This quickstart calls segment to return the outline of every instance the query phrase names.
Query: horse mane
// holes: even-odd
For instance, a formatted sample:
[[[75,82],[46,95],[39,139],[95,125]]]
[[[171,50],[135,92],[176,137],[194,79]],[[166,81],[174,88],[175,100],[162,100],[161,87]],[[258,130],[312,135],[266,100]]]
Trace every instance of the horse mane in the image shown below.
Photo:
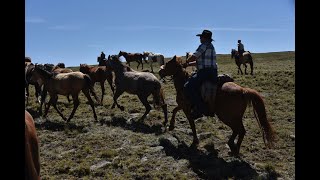
[[[31,62],[31,58],[29,57],[25,57],[25,62]]]
[[[44,69],[44,67],[40,65],[35,65],[35,71],[36,69],[39,74],[47,79],[51,78],[53,75],[54,74]]]
[[[55,66],[62,68],[65,68],[65,64],[63,63],[59,63]]]

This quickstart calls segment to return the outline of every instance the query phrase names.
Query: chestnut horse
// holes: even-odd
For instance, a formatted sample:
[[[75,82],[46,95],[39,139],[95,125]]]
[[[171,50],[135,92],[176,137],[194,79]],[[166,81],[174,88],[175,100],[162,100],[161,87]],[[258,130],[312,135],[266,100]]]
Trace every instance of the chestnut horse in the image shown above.
[[[143,63],[142,61],[144,58],[143,54],[139,53],[129,53],[122,51],[120,51],[118,55],[118,57],[122,56],[125,57],[127,63],[130,67],[130,62],[136,61],[138,63],[137,68],[137,70],[140,64],[142,65],[142,70],[143,68]]]
[[[39,139],[38,139],[36,130],[33,118],[28,111],[25,110],[25,179],[32,180],[39,180],[40,178],[40,163],[39,148]]]
[[[235,155],[239,154],[241,144],[245,134],[245,129],[242,120],[244,113],[248,104],[252,102],[255,117],[262,131],[264,143],[268,147],[272,148],[275,140],[275,135],[272,127],[268,120],[263,99],[256,90],[242,87],[232,82],[220,83],[218,79],[218,85],[215,104],[215,112],[212,112],[212,109],[210,105],[210,101],[207,101],[210,111],[210,116],[214,116],[216,114],[220,120],[231,128],[233,132],[228,142],[231,152]],[[191,109],[190,105],[185,97],[183,93],[183,88],[185,83],[189,77],[189,75],[185,70],[179,60],[177,60],[175,56],[162,67],[159,72],[161,77],[173,75],[174,84],[177,94],[176,100],[178,107],[174,108],[171,121],[170,122],[169,130],[174,130],[176,112],[182,109],[188,120],[193,133],[193,146],[199,144],[194,121],[190,115]],[[235,138],[239,135],[237,144],[234,143]],[[201,91],[202,96],[203,98],[203,94]]]
[[[240,66],[241,66],[242,63],[245,67],[245,74],[247,74],[247,65],[245,64],[249,63],[250,65],[251,73],[249,74],[253,75],[253,60],[250,52],[248,51],[244,52],[242,57],[240,57],[239,52],[234,49],[232,49],[231,52],[231,58],[235,58],[235,62],[238,67],[238,75],[240,70],[241,74],[243,74],[243,73]]]
[[[123,112],[124,108],[117,103],[117,98],[124,92],[131,94],[136,94],[141,102],[145,106],[146,110],[140,120],[143,120],[147,115],[150,112],[151,108],[147,99],[149,95],[153,95],[154,106],[156,109],[156,105],[161,107],[163,111],[165,119],[164,124],[166,124],[168,120],[167,119],[167,105],[164,100],[164,95],[162,87],[160,82],[154,74],[147,72],[142,72],[136,71],[129,67],[125,65],[119,60],[117,56],[113,56],[107,60],[107,67],[110,67],[115,73],[115,80],[116,90],[113,98],[114,102],[111,108],[114,108],[116,104]]]
[[[113,94],[114,94],[113,77],[111,70],[108,70],[106,66],[90,66],[86,64],[80,64],[80,72],[84,73],[89,75],[91,79],[93,84],[96,82],[99,82],[101,87],[102,93],[101,104],[102,106],[103,101],[103,97],[105,93],[105,89],[104,86],[105,80],[107,80],[111,88]]]
[[[94,95],[95,99],[99,102],[99,100],[95,93],[92,85],[91,78],[86,74],[80,72],[60,73],[55,75],[51,72],[46,71],[40,66],[36,65],[34,71],[32,78],[38,79],[39,78],[44,82],[44,86],[45,90],[49,92],[50,96],[50,99],[46,108],[45,107],[45,111],[44,118],[47,114],[51,104],[54,105],[53,106],[61,117],[68,122],[72,119],[76,110],[79,105],[79,94],[81,90],[87,98],[90,105],[93,111],[94,117],[97,121],[97,116],[95,111],[94,104],[90,96],[89,91]],[[58,94],[63,95],[67,95],[71,94],[73,101],[74,106],[71,114],[68,119],[64,117],[60,110],[58,109],[56,105],[58,98]]]

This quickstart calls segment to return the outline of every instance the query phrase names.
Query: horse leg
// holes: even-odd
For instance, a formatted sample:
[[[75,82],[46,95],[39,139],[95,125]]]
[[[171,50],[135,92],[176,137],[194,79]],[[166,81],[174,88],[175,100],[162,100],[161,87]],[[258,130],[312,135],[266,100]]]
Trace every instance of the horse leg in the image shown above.
[[[250,65],[251,73],[249,74],[253,75],[253,63],[251,59]]]
[[[37,82],[34,86],[35,86],[35,91],[36,103],[37,101],[40,105],[41,101],[41,88],[38,84]]]
[[[97,117],[94,106],[94,103],[89,93],[89,89],[85,89],[81,91],[86,95],[84,96],[86,96],[91,107],[93,111],[95,121],[96,119],[97,121]],[[78,99],[78,95],[77,94],[76,99]]]
[[[116,105],[118,105],[116,106],[122,110],[120,111],[124,111],[124,107],[119,105],[117,102],[118,97],[125,91],[118,89],[120,88],[116,88],[116,91],[113,98],[114,102],[111,108],[113,109],[115,106]]]
[[[228,141],[228,145],[232,153],[234,153],[236,151],[236,147],[234,141],[236,137],[238,134],[234,129],[232,133],[232,134]]]
[[[25,89],[26,87],[26,95],[27,99],[26,97],[27,101],[27,105],[30,103],[28,101],[29,97],[29,85],[30,84],[26,85]]]
[[[170,121],[169,131],[173,130],[175,126],[175,117],[177,112],[182,109],[180,106],[178,106],[173,109],[172,117]]]
[[[151,64],[150,65],[151,69],[151,73],[154,73],[153,68],[153,60],[151,60]]]
[[[114,95],[114,91],[113,80],[113,76],[111,72],[109,72],[111,73],[107,75],[107,80],[109,84],[112,91],[112,95]]]
[[[239,153],[241,144],[246,133],[245,128],[244,128],[242,120],[241,120],[240,124],[241,124],[239,128],[238,135],[239,133],[239,135],[236,148],[235,155],[238,155]]]
[[[69,103],[71,102],[70,95],[70,94],[66,96]]]
[[[67,120],[68,123],[73,117],[75,112],[79,105],[79,103],[78,94],[72,94],[73,104],[74,106],[72,111],[68,119]]]
[[[193,120],[190,114],[190,109],[186,110],[188,109],[183,109],[184,112],[189,122],[190,126],[192,130],[193,136],[193,141],[191,145],[192,146],[198,146],[199,142],[199,140],[197,136],[195,125],[194,118]]]
[[[41,101],[39,109],[39,113],[41,116],[42,112],[42,107],[45,102],[46,97],[47,93],[47,91],[44,86],[41,96]]]
[[[50,100],[51,101],[52,99],[52,104],[55,109],[58,113],[63,119],[64,120],[66,121],[67,120],[66,116],[65,118],[59,109],[58,109],[56,104],[58,99],[58,97],[59,96],[55,95],[51,97]]]
[[[142,59],[138,61],[141,63],[142,69],[143,71],[143,64]]]
[[[148,101],[147,100],[147,96],[145,95],[138,95],[139,98],[143,105],[145,106],[146,110],[142,117],[141,116],[140,120],[146,119],[145,118],[150,111],[151,109],[151,107]]]
[[[247,71],[247,66],[248,65],[244,64],[245,68],[245,74],[247,75],[248,74]]]
[[[238,65],[238,75],[240,70],[241,74],[242,75],[243,75],[243,71],[241,69],[241,65],[242,64]]]
[[[102,93],[101,103],[99,104],[103,105],[103,98],[105,93],[104,82],[105,81],[101,81],[100,84],[102,92]]]
[[[107,80],[111,88],[113,94],[114,96],[114,90],[113,81],[113,77],[111,73],[110,77],[108,74]]]
[[[163,123],[164,128],[165,127],[168,121],[168,117],[166,116],[168,116],[167,109],[167,104],[164,104],[161,106],[164,114],[165,120]]]

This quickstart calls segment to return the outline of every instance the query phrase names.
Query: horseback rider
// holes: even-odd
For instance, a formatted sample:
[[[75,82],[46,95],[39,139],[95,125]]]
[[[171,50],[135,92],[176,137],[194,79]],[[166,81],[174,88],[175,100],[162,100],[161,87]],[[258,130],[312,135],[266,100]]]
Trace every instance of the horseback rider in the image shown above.
[[[105,55],[103,51],[102,51],[100,56],[100,60],[104,60],[105,59]]]
[[[241,42],[241,40],[238,40],[238,46],[237,44],[238,48],[238,52],[240,57],[242,57],[244,52],[245,52],[244,47],[244,46]]]
[[[202,83],[207,80],[217,85],[217,73],[216,52],[214,47],[212,43],[213,39],[212,38],[212,32],[208,30],[203,30],[202,34],[198,34],[195,36],[200,36],[200,41],[201,43],[197,49],[192,55],[186,62],[183,66],[186,67],[189,65],[193,65],[197,67],[197,72],[192,75],[184,85],[184,93],[186,98],[190,101],[191,105],[191,115],[193,119],[199,118],[203,114],[208,116],[209,111],[207,105],[202,101],[201,95],[198,91]],[[214,102],[216,91],[216,87],[214,90],[212,99]]]

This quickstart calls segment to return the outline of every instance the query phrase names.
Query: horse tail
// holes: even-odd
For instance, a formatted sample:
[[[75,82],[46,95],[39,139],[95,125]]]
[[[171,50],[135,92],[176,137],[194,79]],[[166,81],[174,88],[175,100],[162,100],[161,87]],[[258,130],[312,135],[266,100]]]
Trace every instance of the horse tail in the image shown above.
[[[268,148],[272,148],[274,147],[275,137],[275,132],[272,127],[267,117],[265,106],[264,102],[262,98],[256,90],[249,88],[245,88],[245,96],[249,102],[250,104],[250,101],[253,106],[253,109],[254,115],[258,123],[263,135],[263,139],[265,144]]]
[[[165,104],[165,100],[164,102],[165,97],[164,95],[163,88],[162,88],[160,83],[158,84],[157,85],[154,92],[152,93],[153,95],[153,99],[154,105],[157,105],[158,107],[164,104]]]
[[[94,84],[93,84],[91,79],[89,75],[88,74],[84,74],[84,78],[86,81],[86,86],[90,88],[89,89],[91,93],[95,98],[97,102],[101,102],[100,101],[96,94],[94,90]]]

